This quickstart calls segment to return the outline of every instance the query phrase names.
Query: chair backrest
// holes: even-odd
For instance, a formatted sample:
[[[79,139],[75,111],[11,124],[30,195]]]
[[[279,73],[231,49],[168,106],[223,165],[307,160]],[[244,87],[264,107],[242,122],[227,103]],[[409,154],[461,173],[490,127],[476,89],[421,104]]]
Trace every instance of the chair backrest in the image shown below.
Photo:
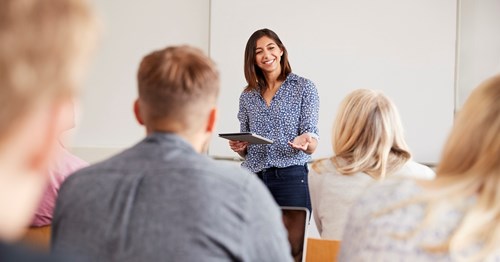
[[[306,262],[324,262],[329,261],[327,262],[337,261],[337,256],[340,249],[340,241],[334,240],[319,239],[313,238],[308,238],[307,243]]]
[[[35,248],[41,251],[44,251],[49,252],[50,250],[51,230],[51,226],[49,225],[50,226],[36,227],[30,227],[21,241],[24,245]]]

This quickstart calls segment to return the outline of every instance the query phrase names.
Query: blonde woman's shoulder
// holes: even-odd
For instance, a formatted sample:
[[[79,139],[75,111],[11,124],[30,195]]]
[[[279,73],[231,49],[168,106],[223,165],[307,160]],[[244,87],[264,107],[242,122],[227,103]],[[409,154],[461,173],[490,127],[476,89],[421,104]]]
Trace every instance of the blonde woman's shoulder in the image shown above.
[[[338,173],[330,158],[320,159],[315,161],[309,165],[309,172],[308,176],[309,186],[310,190],[317,190],[320,188],[329,187],[333,181],[338,181],[338,178],[343,175]]]
[[[359,190],[362,190],[372,183],[377,181],[373,179],[373,178],[366,174],[361,172],[353,174],[347,175],[342,174],[338,171],[330,158],[327,158],[318,160],[311,164],[308,179],[310,188],[326,188],[325,190],[335,192],[335,194],[346,194],[350,195]]]
[[[330,158],[324,158],[314,161],[310,166],[310,170],[309,174],[310,176],[314,176],[319,175],[319,176],[329,174],[337,174],[336,168],[335,167]]]
[[[402,168],[395,173],[395,175],[410,177],[418,179],[422,179],[431,180],[435,178],[435,173],[432,169],[427,166],[418,163],[412,160],[409,160],[408,162],[404,164]]]

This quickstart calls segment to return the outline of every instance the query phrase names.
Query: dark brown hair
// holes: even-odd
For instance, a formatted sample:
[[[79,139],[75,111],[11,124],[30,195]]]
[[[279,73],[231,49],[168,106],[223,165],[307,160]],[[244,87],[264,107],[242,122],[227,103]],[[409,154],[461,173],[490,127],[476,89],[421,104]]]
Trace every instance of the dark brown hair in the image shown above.
[[[205,55],[198,49],[187,46],[177,46],[155,51],[144,57],[140,65],[138,73],[138,78],[139,100],[146,110],[145,118],[150,121],[167,120],[178,125],[188,128],[192,127],[194,119],[199,115],[208,114],[209,108],[215,105],[219,90],[219,74],[213,61]]]
[[[262,71],[256,64],[255,58],[256,54],[256,45],[258,40],[263,37],[266,36],[272,39],[278,46],[283,52],[283,54],[280,62],[281,68],[281,73],[277,79],[283,82],[292,70],[288,59],[288,55],[287,50],[280,39],[276,33],[269,29],[265,28],[256,31],[252,34],[247,42],[245,50],[244,65],[244,71],[246,80],[248,84],[245,91],[259,90],[258,91],[262,90],[266,88],[267,84],[266,80]]]

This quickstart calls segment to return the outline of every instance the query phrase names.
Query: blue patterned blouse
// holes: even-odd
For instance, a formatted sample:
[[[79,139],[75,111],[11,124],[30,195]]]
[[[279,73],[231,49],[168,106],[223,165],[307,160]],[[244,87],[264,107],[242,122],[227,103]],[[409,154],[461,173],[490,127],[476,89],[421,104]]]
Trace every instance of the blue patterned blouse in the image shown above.
[[[319,98],[317,90],[314,83],[307,79],[294,74],[290,73],[280,87],[268,106],[259,91],[243,92],[240,97],[238,118],[240,122],[240,132],[251,132],[273,140],[275,142],[269,145],[253,144],[248,145],[246,158],[242,165],[253,172],[258,172],[266,168],[273,167],[286,167],[294,165],[302,165],[310,160],[310,156],[302,151],[294,149],[286,143],[292,141],[295,137],[304,133],[311,133],[314,137],[318,138]]]

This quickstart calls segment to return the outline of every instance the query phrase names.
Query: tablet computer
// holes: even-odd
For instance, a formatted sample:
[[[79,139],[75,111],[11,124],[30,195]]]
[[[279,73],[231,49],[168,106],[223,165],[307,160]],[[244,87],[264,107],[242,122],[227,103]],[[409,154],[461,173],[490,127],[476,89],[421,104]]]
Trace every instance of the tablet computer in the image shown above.
[[[241,141],[248,142],[252,144],[271,144],[274,142],[273,141],[269,139],[250,132],[243,132],[241,133],[223,133],[219,134],[219,137],[234,141]]]

